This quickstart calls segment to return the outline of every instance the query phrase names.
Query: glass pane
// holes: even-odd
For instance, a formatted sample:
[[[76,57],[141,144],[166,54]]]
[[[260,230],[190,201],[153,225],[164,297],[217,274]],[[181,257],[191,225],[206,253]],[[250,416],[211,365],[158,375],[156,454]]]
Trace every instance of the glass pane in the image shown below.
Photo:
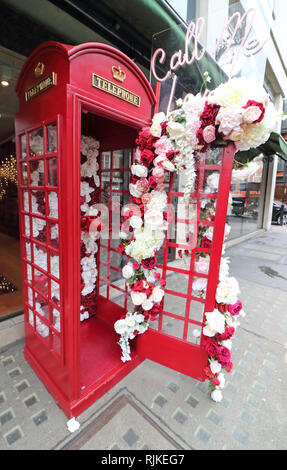
[[[48,185],[53,186],[57,186],[58,182],[57,181],[57,158],[50,158],[47,160],[48,168]]]
[[[109,152],[103,152],[102,155],[102,167],[103,171],[105,169],[110,169],[110,167],[111,153]]]
[[[219,179],[220,175],[219,171],[210,170],[206,170],[205,172],[205,176],[203,192],[206,193],[212,194],[217,193],[219,184]]]
[[[58,278],[59,278],[59,256],[54,254],[50,253],[50,273],[54,276]]]
[[[35,308],[37,312],[38,313],[48,321],[49,321],[49,310],[48,301],[43,298],[43,297],[36,293],[35,296]]]
[[[101,177],[101,188],[105,190],[109,190],[110,184],[110,172],[102,172]]]
[[[48,222],[49,228],[49,238],[50,242],[49,243],[53,248],[58,249],[59,247],[59,228],[57,223]]]
[[[43,191],[32,191],[32,212],[36,214],[45,215],[46,211],[45,200],[45,192]]]
[[[205,299],[207,285],[207,281],[209,281],[205,278],[198,277],[194,277],[192,287],[192,295],[195,297],[202,298],[200,299]]]
[[[23,203],[24,211],[29,212],[29,192],[27,191],[23,191]]]
[[[44,162],[45,161],[41,160],[30,161],[30,185],[33,186],[44,186],[45,184],[44,171]]]
[[[43,337],[43,338],[47,338],[49,335],[49,329],[47,325],[43,322],[42,322],[38,316],[36,316],[36,329],[37,333]]]
[[[55,304],[59,305],[60,303],[60,285],[56,282],[52,280],[51,281],[51,298],[54,302]]]
[[[47,144],[48,150],[47,148],[48,153],[52,153],[57,151],[57,130],[56,123],[53,123],[47,126]]]
[[[177,338],[182,339],[183,337],[184,321],[182,320],[163,315],[162,332]]]
[[[32,310],[28,309],[28,320],[31,326],[34,326],[34,314]]]
[[[53,325],[54,329],[55,329],[59,332],[61,331],[60,314],[60,313],[57,309],[53,308],[52,311],[53,321]]]
[[[49,216],[52,218],[58,218],[58,193],[53,191],[48,193],[49,207]]]
[[[47,250],[35,244],[33,246],[34,260],[34,264],[38,266],[45,271],[47,271]]]
[[[27,141],[26,136],[25,134],[21,136],[21,158],[23,158],[23,159],[27,157]]]
[[[24,231],[26,232],[24,232],[27,237],[31,236],[30,235],[30,217],[28,216],[24,216]]]
[[[48,298],[48,277],[44,274],[38,270],[34,268],[34,287],[46,297]]]
[[[28,302],[31,307],[35,306],[34,305],[33,298],[33,290],[29,287],[27,287],[27,292]]]
[[[170,313],[175,314],[179,316],[185,316],[186,303],[186,299],[178,296],[165,293],[164,298],[164,311]]]
[[[27,264],[26,265],[26,278],[30,283],[32,280],[32,269],[31,265]]]
[[[187,341],[194,344],[198,345],[200,344],[202,329],[201,331],[201,327],[194,324],[189,324],[188,329]]]
[[[21,166],[21,181],[23,185],[27,185],[28,184],[27,167],[27,163],[22,163]]]
[[[204,307],[205,307],[204,303],[192,300],[190,304],[190,313],[189,318],[194,321],[202,322],[203,321]]]
[[[31,244],[30,242],[26,242],[25,245],[26,252],[26,256],[27,260],[31,261]]]
[[[33,231],[33,237],[39,239],[37,240],[43,241],[43,236],[45,240],[45,237],[46,221],[43,219],[33,217],[32,219]]]
[[[30,151],[30,155],[31,157],[41,155],[43,155],[43,130],[44,129],[40,128],[30,132],[29,137]]]

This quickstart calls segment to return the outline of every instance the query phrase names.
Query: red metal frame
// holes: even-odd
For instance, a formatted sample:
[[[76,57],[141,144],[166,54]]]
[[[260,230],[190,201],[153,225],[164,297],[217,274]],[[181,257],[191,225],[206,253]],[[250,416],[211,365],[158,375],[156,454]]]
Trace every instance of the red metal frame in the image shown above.
[[[100,140],[99,174],[101,182],[100,203],[105,194],[129,198],[128,185],[118,188],[114,188],[114,176],[124,177],[128,172],[130,163],[124,167],[113,168],[115,152],[124,150],[132,155],[138,130],[149,123],[152,109],[156,102],[155,96],[147,80],[135,64],[122,53],[107,45],[95,43],[89,43],[74,47],[51,42],[40,45],[29,57],[20,75],[16,88],[21,108],[15,119],[19,189],[20,237],[21,247],[26,339],[25,356],[55,399],[69,417],[78,415],[147,357],[203,381],[202,371],[207,359],[200,345],[191,344],[188,340],[188,328],[191,323],[202,326],[202,322],[191,321],[189,317],[189,304],[194,298],[191,294],[195,251],[192,252],[190,270],[171,267],[168,262],[168,250],[181,246],[167,239],[164,249],[162,267],[164,279],[171,272],[186,273],[189,277],[188,294],[177,296],[187,300],[185,315],[181,316],[168,311],[168,307],[164,306],[164,318],[169,317],[183,322],[183,338],[177,338],[163,332],[161,317],[158,330],[150,329],[133,343],[133,360],[122,364],[118,337],[113,328],[114,322],[126,312],[128,297],[126,286],[119,285],[112,275],[121,276],[120,256],[117,252],[118,241],[111,238],[114,230],[113,219],[120,216],[115,211],[110,198],[108,206],[108,239],[100,241],[97,262],[99,272],[97,286],[97,312],[88,321],[80,322],[80,245],[81,235],[80,212],[80,141],[82,132]],[[209,277],[205,307],[210,310],[213,304],[223,237],[223,222],[226,210],[232,165],[232,150],[227,149],[223,152],[220,189],[217,195],[204,195],[204,197],[215,197],[222,210],[217,212],[214,227],[215,242],[211,251],[211,263],[213,275]],[[127,73],[123,87],[141,98],[140,106],[135,106],[111,94],[93,87],[90,79],[94,72],[120,87],[110,72],[115,64]],[[59,256],[59,280],[50,271],[50,256],[47,257],[47,269],[35,265],[32,251],[30,260],[26,252],[26,243],[35,244],[44,252]],[[40,224],[46,223],[46,238],[32,237],[32,191],[41,191],[45,198],[41,214],[37,214]],[[35,77],[34,70],[39,62],[44,64],[44,78],[53,72],[57,78],[57,83],[25,102],[25,92],[41,80]],[[27,157],[21,153],[21,136],[26,135],[27,155],[29,151],[29,132],[43,128],[43,139],[44,151],[42,155]],[[41,292],[40,285],[36,283],[34,268],[46,278],[49,286],[45,296],[41,296],[46,302],[49,314],[44,316],[36,309],[36,300]],[[31,161],[44,161],[44,180],[41,186],[31,186]],[[47,126],[51,123],[57,123],[57,152],[47,153]],[[51,186],[48,179],[48,163],[51,158],[57,159],[57,185]],[[199,165],[199,190],[194,196],[200,206],[204,170],[213,169],[202,161]],[[58,194],[58,218],[49,215],[49,193],[53,192]],[[49,223],[58,223],[59,241],[58,248],[49,238],[48,227]],[[184,195],[174,187],[172,177],[169,188],[169,200]],[[61,303],[57,306],[52,290],[52,282],[58,282]],[[60,316],[60,331],[53,321],[53,309],[58,309]],[[102,161],[106,151],[110,153],[110,168],[103,168]],[[37,331],[36,318],[43,322],[46,336]],[[27,166],[27,184],[21,179],[22,168]],[[108,175],[108,188],[102,188],[103,174]],[[24,194],[27,190],[29,205],[24,207]],[[33,270],[31,280],[26,268],[27,264]],[[25,228],[25,217],[28,218],[30,233]],[[111,295],[112,291],[120,293],[120,300]],[[167,289],[167,294],[178,295],[175,291]],[[106,279],[103,274],[104,269],[108,270]],[[103,259],[104,249],[108,255]],[[101,288],[106,285],[105,294]],[[176,223],[183,222],[176,218]]]

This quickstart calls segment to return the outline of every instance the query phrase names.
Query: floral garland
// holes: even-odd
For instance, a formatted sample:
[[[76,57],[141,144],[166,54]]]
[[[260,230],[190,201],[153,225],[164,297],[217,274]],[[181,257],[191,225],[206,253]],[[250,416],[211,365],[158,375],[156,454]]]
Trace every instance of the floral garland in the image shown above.
[[[91,314],[95,312],[96,302],[95,291],[96,293],[97,268],[95,256],[98,251],[98,245],[97,241],[101,233],[96,230],[90,230],[90,225],[93,220],[91,217],[98,217],[98,212],[96,205],[98,201],[100,181],[97,172],[99,168],[97,160],[99,154],[99,150],[100,143],[96,139],[82,135],[81,138],[81,189],[80,191],[81,201],[81,291],[80,320],[82,321],[89,318]]]
[[[184,194],[187,203],[196,183],[195,155],[227,145],[232,141],[238,150],[246,150],[257,147],[267,141],[271,133],[275,128],[278,116],[264,89],[259,87],[244,79],[232,79],[217,88],[206,96],[188,94],[184,99],[176,101],[178,108],[167,115],[159,113],[154,116],[150,126],[142,129],[136,141],[137,146],[131,171],[131,179],[129,188],[134,204],[133,210],[125,209],[122,215],[120,236],[122,240],[118,250],[131,258],[122,271],[128,287],[134,308],[115,323],[115,330],[120,336],[119,344],[122,350],[122,361],[131,360],[130,340],[146,331],[149,325],[163,310],[162,303],[165,282],[157,271],[157,254],[164,242],[164,234],[167,229],[167,196],[165,192],[165,176],[167,172],[185,173],[186,179]],[[237,298],[239,288],[236,279],[229,276],[228,258],[222,258],[214,310],[206,313],[203,331],[204,338],[203,345],[208,354],[208,365],[205,370],[206,376],[210,381],[212,399],[219,402],[222,398],[222,389],[224,385],[223,369],[230,371],[232,367],[230,350],[232,337],[239,323],[237,317],[244,314],[241,303]],[[208,227],[200,227],[200,246],[209,247],[212,241],[212,230]],[[195,258],[197,272],[208,273],[209,257],[201,254]],[[213,220],[215,211],[212,201],[202,198],[201,205],[207,219]],[[206,192],[214,192],[218,189],[219,173],[214,173],[208,177]],[[206,281],[199,278],[193,287],[195,293],[200,296],[205,296]],[[184,258],[189,254],[180,252],[179,255]],[[231,229],[226,225],[226,234]],[[204,81],[209,81],[206,73]]]

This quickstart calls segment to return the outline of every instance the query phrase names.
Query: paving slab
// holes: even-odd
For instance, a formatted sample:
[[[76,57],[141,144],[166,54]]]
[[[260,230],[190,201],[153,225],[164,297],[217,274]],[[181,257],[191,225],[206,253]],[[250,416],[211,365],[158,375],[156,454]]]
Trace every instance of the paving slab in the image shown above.
[[[25,360],[23,354],[24,340],[0,348],[0,450],[30,449],[37,450],[55,449],[78,450],[150,450],[166,449],[177,450],[185,449],[206,450],[245,450],[254,449],[287,450],[286,378],[287,356],[287,289],[270,285],[275,280],[265,274],[264,283],[256,271],[250,274],[246,257],[244,276],[239,277],[237,271],[237,262],[231,248],[228,252],[231,259],[231,271],[238,279],[246,317],[242,319],[233,341],[232,356],[234,367],[231,373],[226,375],[226,384],[223,402],[214,403],[209,396],[207,383],[202,383],[153,362],[146,360],[77,418],[81,428],[71,434],[67,427],[67,418]],[[269,236],[285,243],[283,232],[267,235],[260,240],[268,242]]]

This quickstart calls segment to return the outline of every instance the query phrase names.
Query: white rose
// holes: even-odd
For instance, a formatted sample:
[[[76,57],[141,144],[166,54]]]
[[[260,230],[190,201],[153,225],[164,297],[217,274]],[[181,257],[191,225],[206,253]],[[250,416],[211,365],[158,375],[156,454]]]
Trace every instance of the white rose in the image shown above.
[[[163,214],[160,210],[152,209],[148,209],[145,213],[144,217],[145,219],[145,223],[155,230],[159,228],[159,227],[163,225]]]
[[[136,189],[136,185],[135,185],[131,183],[129,185],[129,190],[131,195],[135,197],[137,197],[137,198],[142,196],[142,192],[140,192],[140,191]]]
[[[218,333],[223,334],[225,330],[225,318],[223,314],[217,309],[214,309],[213,312],[207,312],[206,314],[206,318],[207,324],[211,330],[215,332],[214,334]]]
[[[141,323],[144,322],[144,315],[142,314],[136,314],[134,317],[134,318],[137,323]]]
[[[151,310],[153,306],[153,303],[149,298],[143,302],[141,306],[142,306],[142,308],[146,311]]]
[[[164,295],[164,290],[157,286],[158,287],[154,287],[154,288],[151,295],[152,298],[155,303],[160,303]]]
[[[175,167],[174,164],[167,159],[162,162],[162,167],[168,171],[173,172],[175,171]]]
[[[152,121],[153,123],[158,122],[156,123],[160,123],[166,120],[166,117],[164,112],[160,112],[158,113],[157,113],[153,116]]]
[[[214,374],[216,374],[220,372],[222,368],[221,364],[216,360],[215,360],[211,362],[210,365],[211,372]]]
[[[142,218],[137,216],[133,215],[130,219],[129,221],[131,226],[134,228],[139,228],[141,227],[143,222],[142,223]]]
[[[217,378],[218,379],[220,383],[219,387],[222,388],[224,388],[225,384],[225,378],[223,373],[220,373]]]
[[[122,239],[127,239],[129,236],[129,234],[123,231],[120,231],[119,233],[119,237]]]
[[[216,301],[219,303],[228,304],[232,304],[236,303],[238,293],[240,292],[238,283],[234,277],[226,277],[218,284],[216,294]]]
[[[184,135],[184,129],[183,125],[177,122],[172,121],[168,123],[167,127],[167,131],[170,137],[174,139],[181,137]]]
[[[223,397],[222,392],[218,389],[214,390],[211,394],[211,397],[213,401],[217,402],[221,402],[221,401]]]
[[[121,320],[117,320],[114,325],[114,328],[117,333],[121,335],[124,334],[127,328],[126,322],[125,319],[119,319]]]
[[[162,130],[161,126],[159,122],[155,122],[151,125],[150,129],[150,133],[155,137],[160,137],[161,135]]]
[[[147,167],[146,167],[142,165],[134,164],[131,166],[131,170],[132,174],[138,177],[146,177],[148,175],[148,171]]]
[[[136,324],[135,320],[133,316],[127,316],[125,320],[126,324],[129,328],[133,328]]]
[[[128,264],[124,266],[122,270],[122,274],[125,279],[129,279],[130,278],[134,275],[134,270],[131,264]]]
[[[147,298],[146,294],[145,293],[132,291],[131,294],[131,298],[134,305],[141,305]]]
[[[217,114],[215,123],[219,125],[218,131],[225,136],[229,135],[235,129],[239,129],[242,122],[242,108],[237,105],[231,105],[226,108],[222,107]]]

